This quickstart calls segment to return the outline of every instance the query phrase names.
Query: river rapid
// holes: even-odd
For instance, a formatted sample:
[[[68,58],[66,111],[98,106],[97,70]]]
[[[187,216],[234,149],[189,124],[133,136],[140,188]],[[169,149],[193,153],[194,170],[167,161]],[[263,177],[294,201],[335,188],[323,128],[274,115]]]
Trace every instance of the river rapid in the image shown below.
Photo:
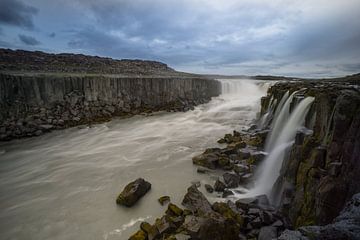
[[[160,196],[169,195],[174,203],[179,204],[191,182],[198,181],[213,184],[215,176],[198,174],[191,160],[193,156],[202,152],[207,148],[219,146],[216,141],[226,133],[247,128],[254,120],[260,109],[260,98],[265,95],[270,83],[252,80],[222,80],[223,93],[206,104],[196,107],[193,111],[172,113],[157,113],[150,116],[137,116],[125,119],[115,119],[110,122],[89,127],[74,128],[53,132],[39,137],[12,141],[0,144],[0,239],[88,239],[126,239],[137,230],[141,221],[145,220],[153,223],[156,218],[162,216],[166,209],[156,201]],[[152,184],[152,189],[132,209],[115,205],[116,198],[126,184],[141,176]],[[211,200],[217,195],[207,195]]]

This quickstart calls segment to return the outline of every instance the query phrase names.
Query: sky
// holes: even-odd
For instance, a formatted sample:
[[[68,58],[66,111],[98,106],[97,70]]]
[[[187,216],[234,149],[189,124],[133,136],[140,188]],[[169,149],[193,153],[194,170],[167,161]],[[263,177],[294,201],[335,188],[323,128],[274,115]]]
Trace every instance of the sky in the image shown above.
[[[236,75],[262,75],[266,74],[305,77],[326,77],[347,75],[360,72],[360,0],[203,0],[29,0],[0,0],[0,47],[14,49],[37,50],[54,53],[68,52],[110,57],[118,59],[141,59],[161,61],[178,70],[197,73]]]

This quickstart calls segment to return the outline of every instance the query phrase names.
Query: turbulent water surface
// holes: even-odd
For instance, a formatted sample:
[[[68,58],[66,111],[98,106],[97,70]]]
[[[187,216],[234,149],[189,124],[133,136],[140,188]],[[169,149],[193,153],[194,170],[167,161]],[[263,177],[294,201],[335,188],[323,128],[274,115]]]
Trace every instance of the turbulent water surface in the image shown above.
[[[259,110],[261,96],[266,94],[268,83],[248,80],[222,80],[223,94],[207,104],[196,107],[195,110],[183,113],[158,113],[151,116],[138,116],[126,119],[116,119],[108,123],[96,125],[90,128],[75,128],[54,132],[40,137],[13,141],[0,144],[0,239],[127,239],[129,235],[137,229],[141,221],[153,222],[155,218],[161,216],[165,210],[156,200],[163,195],[170,195],[173,202],[180,204],[182,198],[192,181],[199,181],[213,183],[211,176],[197,174],[191,160],[192,156],[201,153],[205,148],[216,146],[216,140],[234,129],[241,130],[249,125]],[[152,183],[152,190],[131,209],[115,205],[115,199],[124,186],[138,177],[142,177]]]

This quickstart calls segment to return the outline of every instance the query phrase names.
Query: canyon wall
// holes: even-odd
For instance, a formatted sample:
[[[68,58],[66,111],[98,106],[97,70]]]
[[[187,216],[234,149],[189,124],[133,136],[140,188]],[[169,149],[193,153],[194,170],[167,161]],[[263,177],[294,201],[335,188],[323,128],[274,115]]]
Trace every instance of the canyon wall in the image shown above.
[[[293,92],[299,90],[299,92],[295,95],[292,106],[307,96],[314,96],[315,100],[306,118],[305,129],[299,130],[289,153],[283,163],[280,175],[273,189],[273,196],[282,212],[288,219],[293,226],[297,227],[309,225],[322,225],[331,223],[343,208],[346,202],[350,200],[352,196],[360,191],[360,96],[359,79],[352,81],[310,81],[279,83],[270,88],[267,96],[262,99],[262,115],[266,112],[271,98],[276,99],[278,103],[286,91]]]
[[[129,116],[141,113],[146,113],[163,110],[172,111],[185,111],[190,109],[194,106],[209,101],[212,97],[220,94],[221,88],[219,81],[209,79],[193,77],[117,77],[109,75],[89,75],[39,74],[0,74],[0,140],[6,140],[28,136],[35,136],[54,129],[60,129],[77,125],[94,123],[109,120],[114,116]]]

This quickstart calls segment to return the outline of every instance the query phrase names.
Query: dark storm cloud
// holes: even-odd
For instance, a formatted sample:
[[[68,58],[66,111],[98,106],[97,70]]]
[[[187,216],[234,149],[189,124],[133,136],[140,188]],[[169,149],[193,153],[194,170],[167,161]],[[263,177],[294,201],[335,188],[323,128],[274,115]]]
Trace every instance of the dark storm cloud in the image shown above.
[[[0,24],[4,24],[9,25],[20,27],[28,29],[32,29],[34,28],[33,17],[38,11],[39,10],[22,2],[17,0],[1,0],[0,3]]]
[[[63,0],[59,2],[52,2],[45,0],[33,0],[33,5],[41,10],[36,18],[38,27],[43,33],[35,37],[42,42],[42,46],[59,51],[70,51],[116,58],[137,58],[163,61],[180,70],[198,72],[214,72],[232,74],[309,74],[320,75],[326,72],[333,75],[351,72],[360,61],[360,16],[357,12],[360,7],[359,0],[336,0],[332,1],[322,0],[274,0],[270,1],[260,0],[229,0],[223,1],[209,0],[105,0],[100,2],[96,0]],[[9,36],[6,42],[12,42]],[[30,20],[36,11],[31,13]]]
[[[21,42],[27,45],[32,46],[33,46],[41,44],[38,40],[31,36],[30,36],[19,34],[18,36]]]

